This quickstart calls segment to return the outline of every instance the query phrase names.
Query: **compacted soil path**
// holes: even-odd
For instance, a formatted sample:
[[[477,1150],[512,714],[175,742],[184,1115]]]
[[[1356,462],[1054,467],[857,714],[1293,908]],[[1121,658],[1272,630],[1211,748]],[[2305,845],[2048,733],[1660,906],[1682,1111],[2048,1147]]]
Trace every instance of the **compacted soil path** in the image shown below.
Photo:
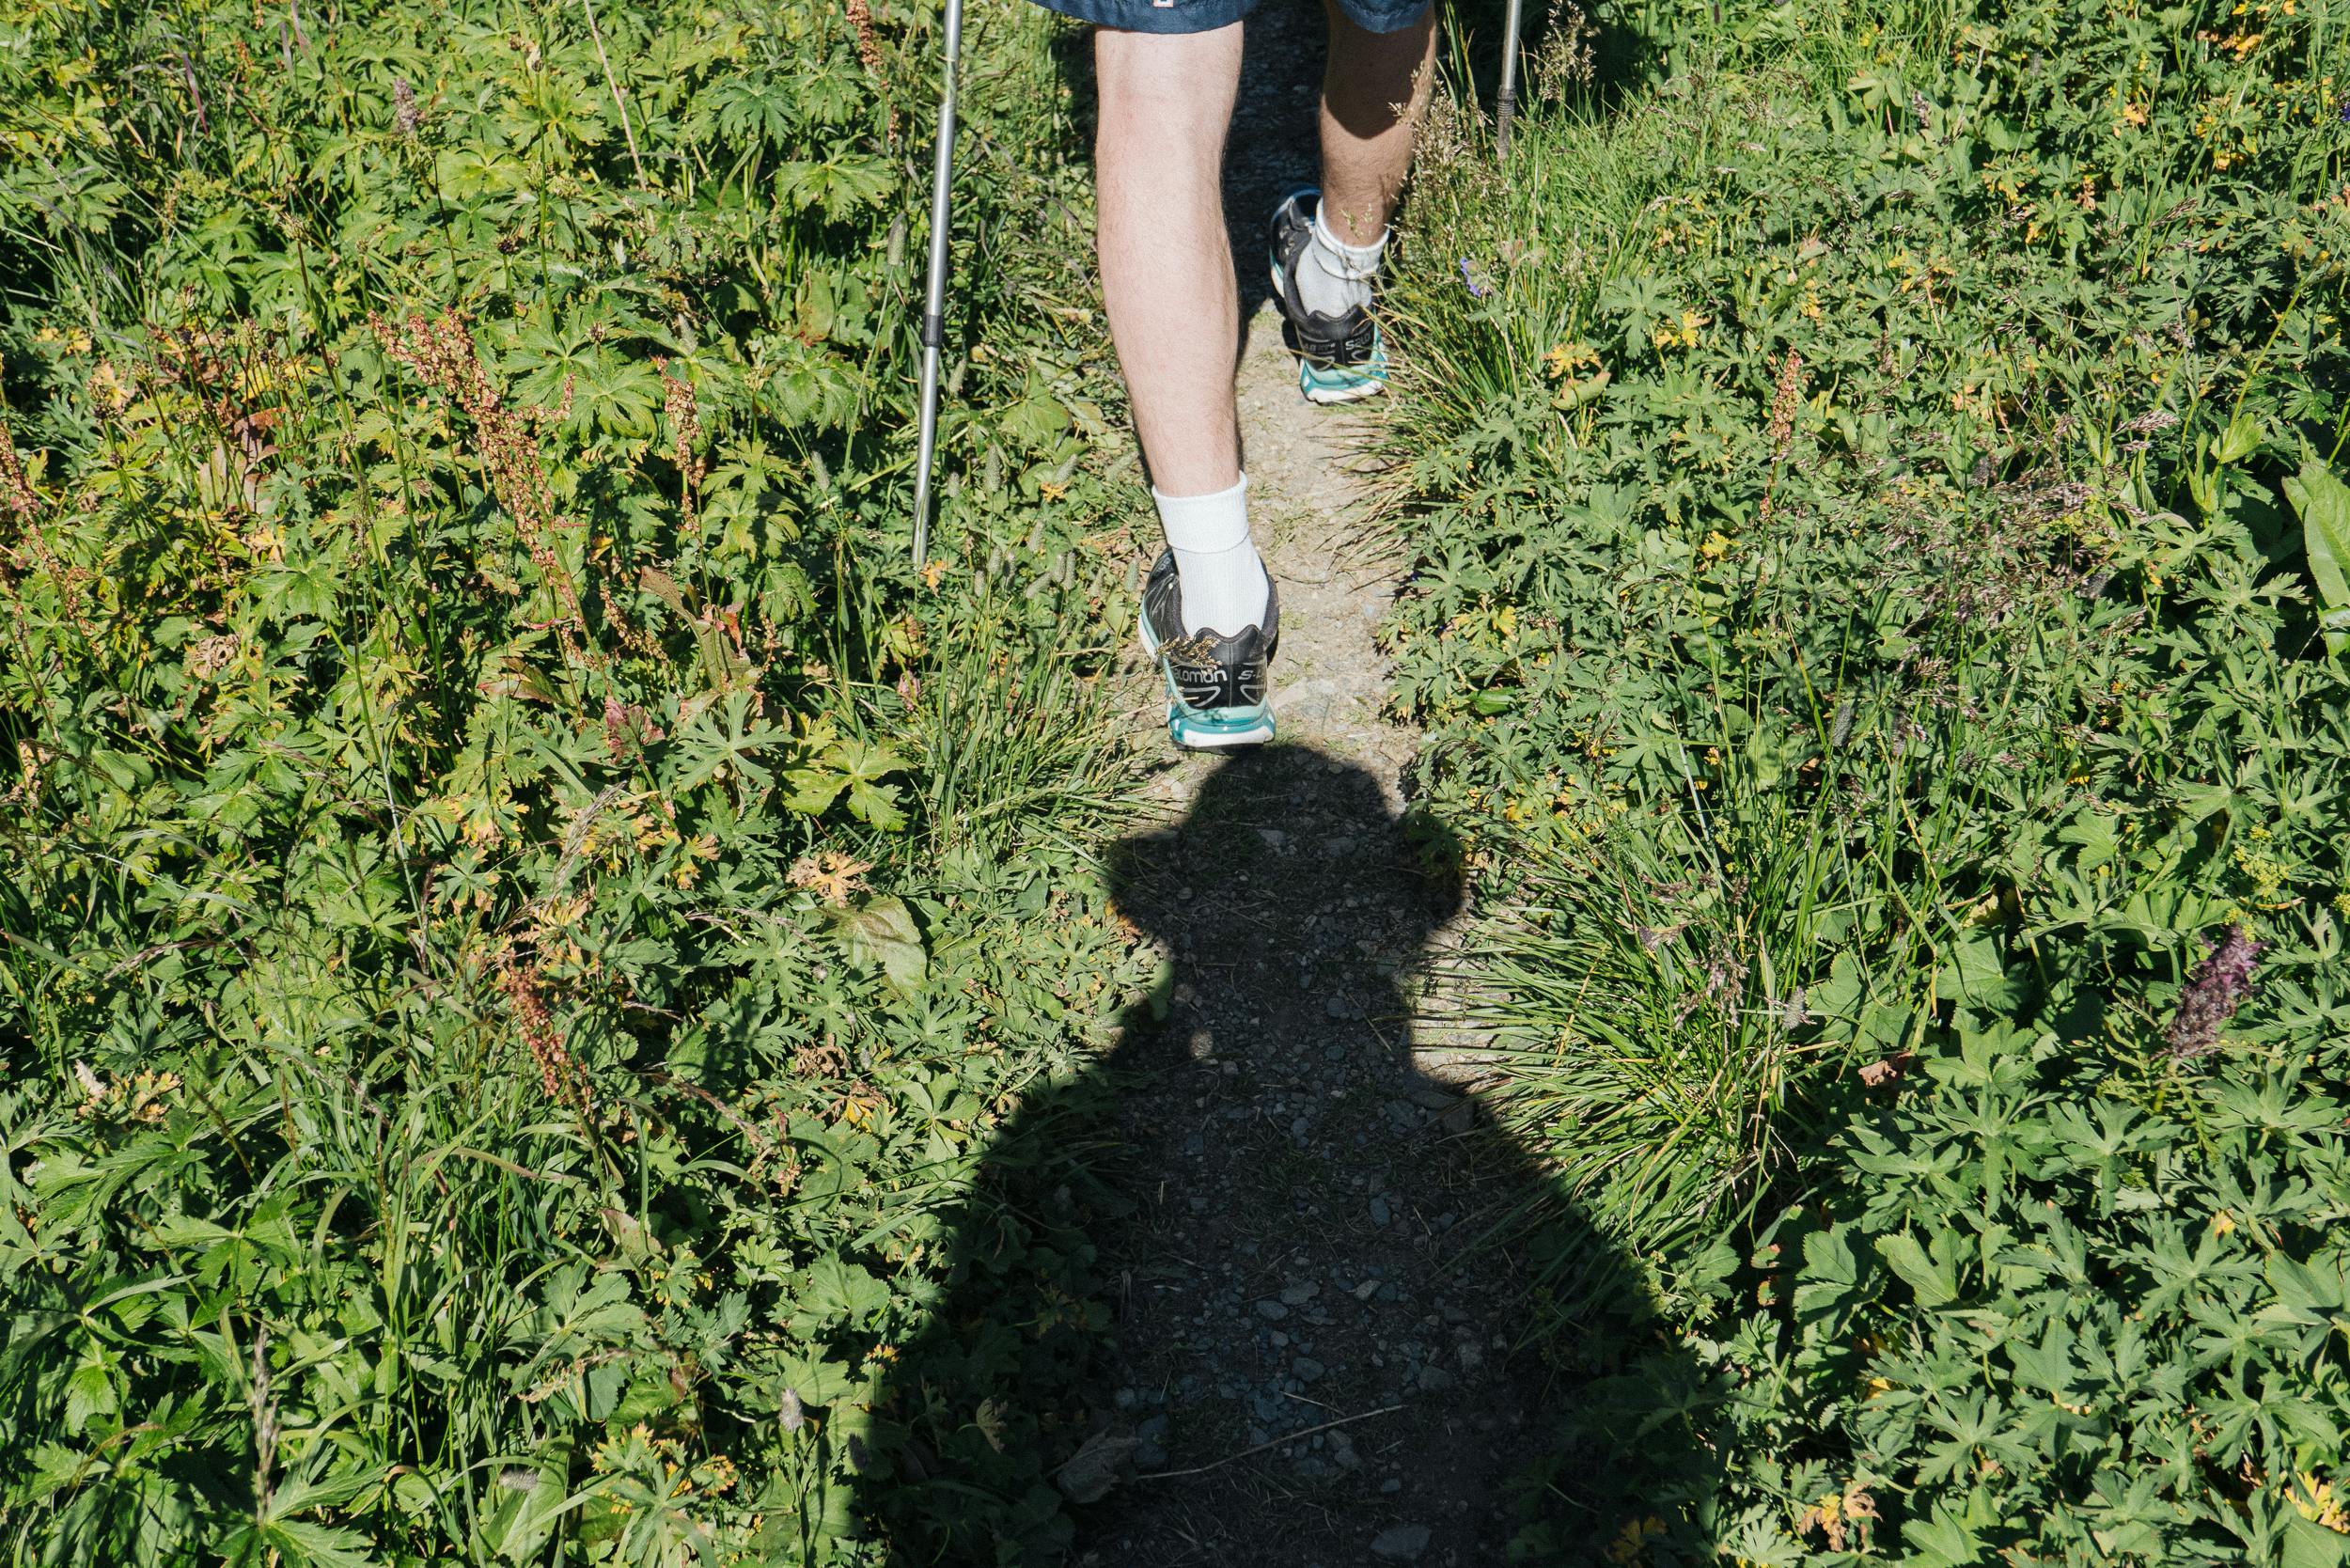
[[[1110,1064],[1120,1090],[1111,1177],[1131,1213],[1095,1235],[1118,1315],[1092,1396],[1105,1440],[1124,1455],[1113,1480],[1080,1466],[1062,1484],[1083,1498],[1074,1562],[1103,1567],[1499,1563],[1515,1521],[1508,1482],[1542,1442],[1543,1365],[1520,1344],[1524,1283],[1505,1252],[1474,1245],[1486,1227],[1539,1182],[1482,1115],[1463,1060],[1415,1040],[1415,1000],[1424,956],[1456,916],[1457,875],[1443,843],[1406,830],[1402,779],[1416,738],[1383,713],[1387,668],[1371,637],[1399,584],[1398,550],[1363,518],[1355,449],[1378,405],[1349,413],[1307,405],[1264,293],[1261,221],[1283,193],[1312,179],[1321,18],[1301,6],[1270,5],[1249,25],[1247,75],[1227,184],[1249,328],[1239,392],[1254,520],[1281,595],[1282,640],[1275,670],[1279,742],[1233,758],[1170,756],[1144,789],[1162,818],[1117,846],[1109,860],[1117,907],[1166,950],[1175,983],[1164,1019],[1134,1024]],[[1156,684],[1136,666],[1137,724],[1157,724]]]

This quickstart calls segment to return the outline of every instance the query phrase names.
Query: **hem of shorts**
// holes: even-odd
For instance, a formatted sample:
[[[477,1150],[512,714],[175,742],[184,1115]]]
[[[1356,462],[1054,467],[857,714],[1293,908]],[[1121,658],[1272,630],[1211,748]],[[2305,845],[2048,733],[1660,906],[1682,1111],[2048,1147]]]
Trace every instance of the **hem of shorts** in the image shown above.
[[[1180,4],[1161,7],[1145,0],[1034,0],[1044,8],[1098,27],[1152,34],[1183,35],[1212,31],[1244,20],[1255,8],[1259,0],[1216,0],[1213,3],[1186,0]]]
[[[1393,10],[1377,10],[1338,0],[1339,8],[1349,19],[1367,31],[1376,34],[1389,34],[1401,31],[1418,23],[1432,11],[1434,0],[1416,6]]]

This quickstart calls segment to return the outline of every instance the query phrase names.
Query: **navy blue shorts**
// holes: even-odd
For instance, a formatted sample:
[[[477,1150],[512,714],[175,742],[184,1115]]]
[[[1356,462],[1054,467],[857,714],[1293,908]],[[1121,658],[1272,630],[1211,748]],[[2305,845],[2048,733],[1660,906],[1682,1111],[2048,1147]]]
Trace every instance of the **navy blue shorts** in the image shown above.
[[[1189,34],[1210,31],[1242,20],[1254,9],[1259,0],[1037,0],[1047,8],[1099,26],[1147,33]],[[1393,33],[1416,24],[1430,10],[1432,0],[1333,0],[1338,8],[1357,25],[1375,33]]]

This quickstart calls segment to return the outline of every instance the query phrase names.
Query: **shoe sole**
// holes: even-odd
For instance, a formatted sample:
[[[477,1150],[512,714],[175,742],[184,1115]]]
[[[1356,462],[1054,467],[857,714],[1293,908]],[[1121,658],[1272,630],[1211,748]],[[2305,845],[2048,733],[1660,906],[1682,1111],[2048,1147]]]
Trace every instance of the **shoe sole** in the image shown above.
[[[1139,640],[1149,658],[1159,666],[1168,690],[1167,730],[1179,747],[1194,750],[1233,749],[1264,744],[1276,738],[1276,723],[1268,701],[1226,711],[1232,716],[1221,719],[1184,704],[1171,671],[1160,657],[1160,646],[1151,628],[1147,613],[1138,614],[1137,626]]]
[[[1373,377],[1361,377],[1352,384],[1330,386],[1310,384],[1307,379],[1307,368],[1301,365],[1301,392],[1306,400],[1320,406],[1342,405],[1384,395],[1386,389],[1385,382]]]

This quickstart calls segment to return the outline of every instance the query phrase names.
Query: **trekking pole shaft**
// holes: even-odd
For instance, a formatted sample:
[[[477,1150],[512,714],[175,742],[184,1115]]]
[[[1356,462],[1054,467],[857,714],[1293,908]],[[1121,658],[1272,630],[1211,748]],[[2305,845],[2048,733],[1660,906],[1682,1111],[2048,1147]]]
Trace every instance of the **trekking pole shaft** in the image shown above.
[[[1508,0],[1504,28],[1500,79],[1496,101],[1496,157],[1507,157],[1515,105],[1522,0]]]
[[[934,453],[937,389],[939,375],[939,349],[934,346],[925,346],[921,370],[917,472],[912,560],[918,571],[925,562],[928,547],[931,474]]]
[[[949,237],[949,203],[956,123],[956,85],[963,17],[963,0],[947,0],[945,18],[945,64],[934,149],[926,298],[919,336],[923,350],[918,423],[917,472],[913,557],[917,570],[923,565],[928,546],[931,479],[935,450],[939,373]]]

